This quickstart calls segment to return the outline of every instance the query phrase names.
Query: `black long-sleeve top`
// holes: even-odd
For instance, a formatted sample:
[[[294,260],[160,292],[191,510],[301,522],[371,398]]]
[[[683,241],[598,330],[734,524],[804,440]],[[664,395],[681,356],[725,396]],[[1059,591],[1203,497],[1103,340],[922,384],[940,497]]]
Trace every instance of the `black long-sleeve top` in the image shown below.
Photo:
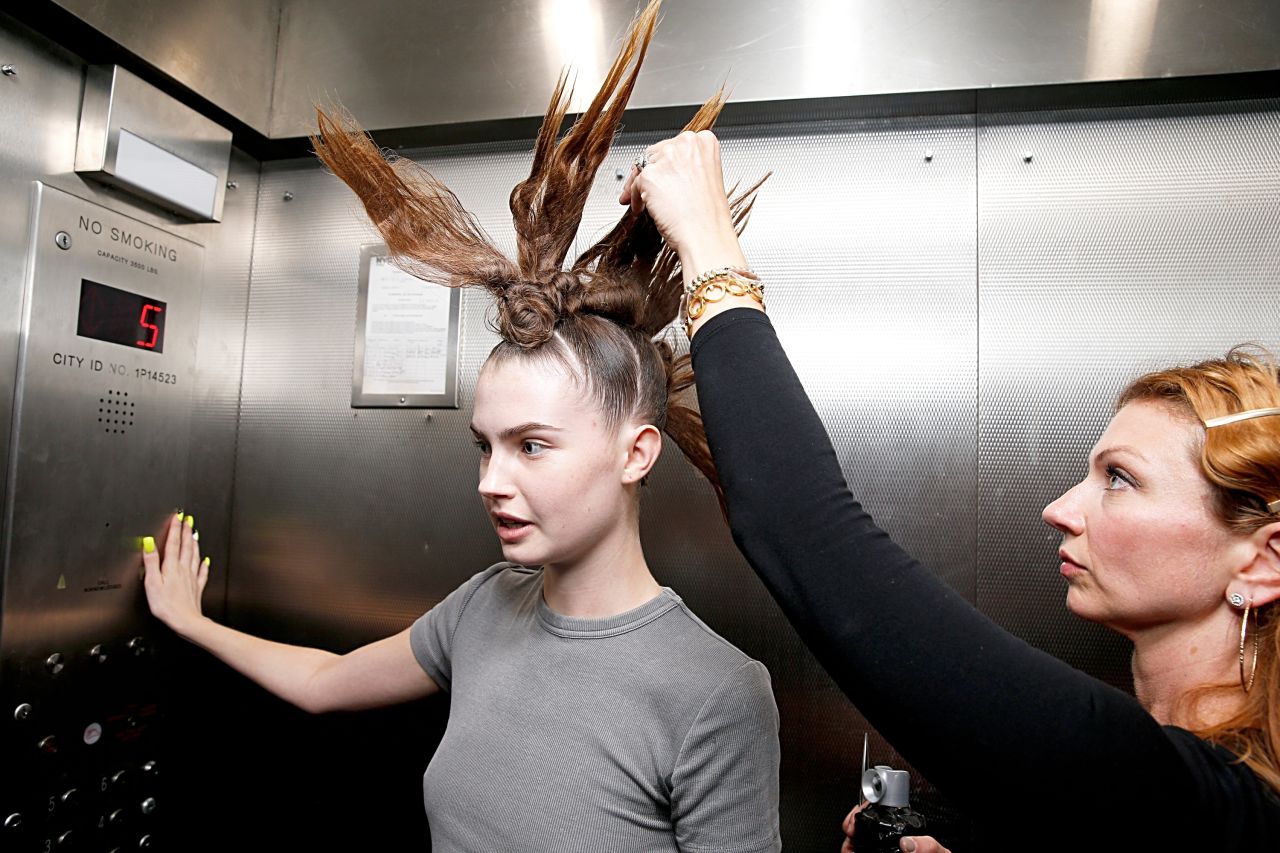
[[[916,768],[978,821],[981,835],[1016,849],[1280,851],[1280,799],[1230,753],[1177,727],[1162,726],[1132,697],[1038,650],[997,626],[892,542],[853,498],[830,441],[763,312],[736,308],[708,321],[691,342],[699,402],[725,496],[734,539],[811,651],[873,726]]]

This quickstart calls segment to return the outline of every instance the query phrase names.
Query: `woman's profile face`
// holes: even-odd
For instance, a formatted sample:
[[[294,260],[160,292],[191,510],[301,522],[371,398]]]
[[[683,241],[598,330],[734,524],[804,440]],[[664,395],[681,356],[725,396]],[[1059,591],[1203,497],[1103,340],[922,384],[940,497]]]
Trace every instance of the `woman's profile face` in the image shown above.
[[[619,430],[608,430],[595,406],[557,365],[538,360],[514,358],[486,364],[478,378],[471,429],[481,453],[478,491],[502,544],[504,559],[526,565],[568,565],[580,561],[615,540],[622,514],[631,499],[622,482],[626,453]]]
[[[1067,604],[1072,613],[1126,633],[1202,617],[1225,605],[1224,593],[1235,568],[1243,564],[1247,539],[1231,532],[1215,514],[1212,488],[1199,469],[1198,456],[1203,427],[1163,403],[1139,400],[1125,406],[1115,416],[1091,453],[1086,478],[1043,510],[1044,521],[1062,533],[1061,570],[1069,585]]]

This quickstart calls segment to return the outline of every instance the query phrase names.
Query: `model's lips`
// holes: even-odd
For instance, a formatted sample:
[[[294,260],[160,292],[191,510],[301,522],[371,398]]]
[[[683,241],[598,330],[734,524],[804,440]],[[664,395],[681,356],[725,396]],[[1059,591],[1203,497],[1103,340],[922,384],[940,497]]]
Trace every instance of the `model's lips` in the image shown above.
[[[513,544],[528,535],[533,529],[534,525],[527,520],[502,512],[491,513],[497,534],[504,544]]]

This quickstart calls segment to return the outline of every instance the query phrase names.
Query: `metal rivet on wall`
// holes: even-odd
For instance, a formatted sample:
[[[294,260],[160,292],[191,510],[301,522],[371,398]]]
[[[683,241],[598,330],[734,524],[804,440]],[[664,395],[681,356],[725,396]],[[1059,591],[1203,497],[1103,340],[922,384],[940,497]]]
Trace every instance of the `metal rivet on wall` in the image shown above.
[[[620,168],[615,168],[615,179],[620,181],[624,179],[625,175],[624,170]]]
[[[6,64],[0,67],[0,72],[9,77],[15,77],[17,74],[16,66],[10,64]]]
[[[424,416],[425,421],[429,423],[433,421],[433,418],[432,414],[428,412]]]
[[[931,150],[926,150],[924,154],[924,160],[927,162],[932,162],[934,158],[934,152]]]
[[[290,191],[285,191],[283,195],[283,201],[287,202],[291,202],[294,198],[294,194]]]
[[[1033,152],[1029,150],[1023,152],[1022,158],[1025,163],[1031,163],[1033,160]]]
[[[229,190],[233,190],[238,189],[238,181],[232,180],[228,180],[226,183],[226,188]]]

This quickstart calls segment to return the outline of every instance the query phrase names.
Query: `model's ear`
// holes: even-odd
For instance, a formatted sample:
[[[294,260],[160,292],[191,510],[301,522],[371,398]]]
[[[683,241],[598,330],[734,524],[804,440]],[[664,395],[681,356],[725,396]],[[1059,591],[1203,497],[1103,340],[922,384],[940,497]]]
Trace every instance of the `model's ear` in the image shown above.
[[[1280,599],[1280,521],[1267,525],[1254,532],[1249,538],[1253,559],[1240,569],[1227,590],[1228,594],[1239,593],[1247,600],[1251,599],[1254,607],[1260,607]]]
[[[661,453],[663,443],[661,433],[657,428],[649,424],[623,429],[627,440],[622,482],[627,485],[638,483],[645,478],[656,463]]]

